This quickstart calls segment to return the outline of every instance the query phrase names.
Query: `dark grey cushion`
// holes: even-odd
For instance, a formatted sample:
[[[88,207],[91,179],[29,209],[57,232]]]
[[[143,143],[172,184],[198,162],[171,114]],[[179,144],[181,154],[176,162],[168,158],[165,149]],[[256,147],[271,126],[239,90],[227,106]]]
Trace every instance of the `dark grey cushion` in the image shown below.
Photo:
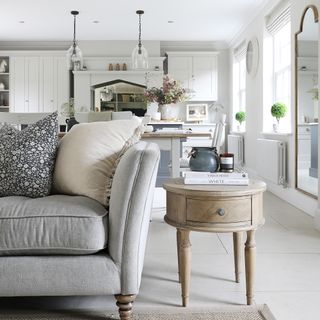
[[[0,198],[0,255],[57,254],[86,254],[93,253],[105,248],[107,243],[107,210],[98,202],[89,198],[81,196],[53,195],[35,199],[19,196],[6,197]]]
[[[58,143],[58,130],[57,111],[34,124],[21,131],[19,131],[8,125],[6,125],[0,128],[0,196],[9,196],[18,195],[32,197],[41,197],[50,194],[52,182],[52,176]]]

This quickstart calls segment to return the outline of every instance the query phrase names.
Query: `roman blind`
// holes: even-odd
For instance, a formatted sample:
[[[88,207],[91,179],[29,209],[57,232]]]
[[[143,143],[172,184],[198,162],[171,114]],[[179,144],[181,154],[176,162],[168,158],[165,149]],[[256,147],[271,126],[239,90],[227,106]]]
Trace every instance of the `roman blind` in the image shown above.
[[[268,32],[272,35],[273,35],[277,32],[285,25],[289,22],[290,22],[291,16],[291,10],[290,1],[286,0],[284,0],[279,3],[266,17],[266,28]]]

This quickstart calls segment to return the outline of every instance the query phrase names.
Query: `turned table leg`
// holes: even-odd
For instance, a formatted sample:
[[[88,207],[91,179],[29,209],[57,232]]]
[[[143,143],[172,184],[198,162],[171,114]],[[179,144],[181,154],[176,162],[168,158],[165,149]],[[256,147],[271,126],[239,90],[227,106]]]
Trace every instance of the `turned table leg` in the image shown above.
[[[251,231],[247,231],[247,239],[245,245],[245,258],[246,280],[246,287],[247,305],[249,305],[253,304],[253,299],[254,295],[253,290],[255,262],[255,254],[256,250],[255,235],[255,230],[249,230]]]
[[[181,237],[181,230],[179,229],[178,228],[176,233],[177,249],[177,253],[178,269],[178,273],[179,283],[181,283],[181,272],[180,267],[181,269],[180,258],[180,251],[179,247],[180,249]]]
[[[235,275],[235,280],[238,284],[240,282],[241,264],[241,253],[243,249],[242,244],[242,232],[234,232],[233,235],[233,239],[234,257]]]
[[[185,308],[188,304],[189,298],[190,277],[191,269],[191,244],[189,238],[190,231],[186,230],[180,229],[180,242],[179,246],[180,266],[180,275],[182,295],[182,303]]]
[[[117,301],[117,303],[116,303],[119,309],[120,320],[128,320],[132,319],[132,304],[134,301],[136,297],[136,295],[115,295],[115,297]]]

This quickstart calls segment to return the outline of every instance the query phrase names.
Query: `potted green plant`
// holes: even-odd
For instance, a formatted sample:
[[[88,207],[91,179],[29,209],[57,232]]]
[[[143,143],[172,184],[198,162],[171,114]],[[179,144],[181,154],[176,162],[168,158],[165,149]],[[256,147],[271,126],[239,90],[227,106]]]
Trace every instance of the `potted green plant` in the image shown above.
[[[274,118],[276,118],[277,121],[278,122],[273,125],[274,132],[278,132],[278,128],[280,119],[284,117],[287,113],[287,108],[285,104],[280,102],[277,102],[273,104],[271,108],[271,113]]]
[[[239,125],[237,127],[238,131],[240,131],[242,122],[244,122],[246,119],[246,113],[244,111],[240,111],[236,113],[235,116],[236,121],[240,122],[239,123]]]

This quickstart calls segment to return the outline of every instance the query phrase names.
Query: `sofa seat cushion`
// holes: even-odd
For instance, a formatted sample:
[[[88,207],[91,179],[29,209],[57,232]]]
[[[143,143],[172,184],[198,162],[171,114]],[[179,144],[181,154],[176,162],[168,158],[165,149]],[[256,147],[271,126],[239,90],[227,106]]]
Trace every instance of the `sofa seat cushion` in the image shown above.
[[[94,253],[105,248],[107,244],[107,212],[104,206],[95,200],[82,196],[53,195],[34,199],[21,196],[13,196],[0,198],[0,255],[21,255],[56,254],[89,254]]]

